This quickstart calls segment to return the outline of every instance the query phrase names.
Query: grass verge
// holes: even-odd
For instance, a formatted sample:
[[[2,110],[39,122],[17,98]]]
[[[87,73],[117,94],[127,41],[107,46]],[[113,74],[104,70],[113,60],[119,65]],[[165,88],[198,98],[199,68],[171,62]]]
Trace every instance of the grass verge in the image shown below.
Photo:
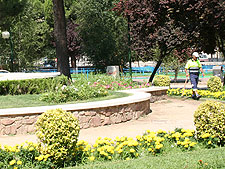
[[[225,148],[223,147],[224,148],[207,149],[203,149],[189,152],[185,152],[175,153],[175,152],[164,155],[157,156],[155,157],[151,156],[147,156],[127,161],[123,161],[101,162],[95,162],[91,164],[81,165],[80,165],[76,167],[70,167],[65,169],[122,169],[128,169],[126,168],[133,169],[179,169],[196,169],[205,168],[203,169],[211,168],[215,169],[220,168],[225,168]]]
[[[40,95],[33,94],[35,95],[26,94],[28,95],[16,95],[14,96],[10,95],[4,96],[0,96],[0,109],[12,108],[29,107],[45,106],[54,105],[58,105],[60,104],[49,103],[42,101],[39,100]],[[110,93],[108,96],[104,97],[94,98],[86,100],[63,103],[66,104],[72,104],[88,102],[106,100],[113,99],[117,98],[126,97],[130,95],[130,94],[119,92],[108,92]]]

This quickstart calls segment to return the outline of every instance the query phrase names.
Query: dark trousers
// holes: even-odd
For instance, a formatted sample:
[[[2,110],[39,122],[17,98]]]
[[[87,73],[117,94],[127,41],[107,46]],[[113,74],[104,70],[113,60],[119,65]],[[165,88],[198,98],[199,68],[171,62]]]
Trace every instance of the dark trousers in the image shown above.
[[[192,86],[192,88],[194,91],[198,89],[197,88],[199,77],[199,73],[190,73],[190,79]]]

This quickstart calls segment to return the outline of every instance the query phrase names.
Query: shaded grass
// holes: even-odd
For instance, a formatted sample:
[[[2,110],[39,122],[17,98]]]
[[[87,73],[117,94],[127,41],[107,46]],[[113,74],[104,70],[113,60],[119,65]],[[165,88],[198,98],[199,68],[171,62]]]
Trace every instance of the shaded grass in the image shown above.
[[[81,165],[80,165],[76,167],[70,167],[66,169],[70,169],[104,169],[157,169],[191,169],[214,168],[212,169],[221,168],[225,168],[225,149],[224,147],[222,148],[208,149],[204,149],[188,152],[173,152],[165,155],[155,156],[156,157],[151,156],[147,156],[127,161],[122,160],[118,161],[106,162],[95,162],[91,164]],[[202,162],[198,161],[201,160]]]
[[[34,95],[27,94],[25,95],[13,95],[15,96],[10,95],[4,96],[0,96],[0,109],[12,108],[29,107],[45,106],[54,105],[61,105],[59,104],[53,103],[49,103],[39,100],[39,99],[41,95],[33,94]],[[130,95],[130,94],[119,92],[109,92],[109,95],[105,97],[94,98],[86,100],[63,103],[61,104],[71,104],[82,103],[86,102],[97,101],[113,99],[117,98],[126,97]]]

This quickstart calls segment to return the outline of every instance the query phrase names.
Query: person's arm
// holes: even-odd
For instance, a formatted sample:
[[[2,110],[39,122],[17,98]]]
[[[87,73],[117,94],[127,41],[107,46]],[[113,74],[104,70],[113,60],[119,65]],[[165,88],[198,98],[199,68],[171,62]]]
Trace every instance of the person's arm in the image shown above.
[[[187,79],[189,76],[188,70],[189,68],[189,61],[188,61],[185,66],[185,71]]]
[[[203,70],[201,66],[200,70],[202,73],[203,78],[205,75]]]
[[[205,76],[204,72],[202,68],[202,66],[199,60],[198,59],[198,64],[203,77]]]
[[[185,68],[186,77],[188,78],[189,76],[188,70]]]

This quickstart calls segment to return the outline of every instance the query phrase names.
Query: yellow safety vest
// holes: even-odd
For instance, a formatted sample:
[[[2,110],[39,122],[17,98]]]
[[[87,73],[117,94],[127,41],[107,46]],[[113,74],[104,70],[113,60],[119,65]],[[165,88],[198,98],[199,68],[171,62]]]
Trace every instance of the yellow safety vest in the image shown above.
[[[199,60],[196,60],[196,61],[192,59],[191,59],[189,60],[188,61],[186,65],[185,64],[185,69],[188,69],[189,71],[189,73],[199,73],[199,70],[202,66]]]

